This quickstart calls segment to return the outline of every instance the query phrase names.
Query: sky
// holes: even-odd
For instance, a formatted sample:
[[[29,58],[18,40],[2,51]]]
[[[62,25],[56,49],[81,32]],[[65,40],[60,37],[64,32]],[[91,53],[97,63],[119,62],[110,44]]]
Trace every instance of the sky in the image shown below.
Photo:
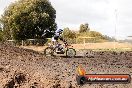
[[[118,39],[124,39],[131,35],[132,37],[132,4],[131,6],[132,0],[50,0],[50,1],[52,5],[56,10],[56,20],[58,27],[64,29],[62,28],[68,27],[73,30],[79,30],[80,23],[81,24],[83,24],[88,23],[91,30],[101,32],[102,34],[117,38]],[[6,8],[10,3],[16,1],[14,0],[0,0],[0,15],[4,12],[4,8]]]

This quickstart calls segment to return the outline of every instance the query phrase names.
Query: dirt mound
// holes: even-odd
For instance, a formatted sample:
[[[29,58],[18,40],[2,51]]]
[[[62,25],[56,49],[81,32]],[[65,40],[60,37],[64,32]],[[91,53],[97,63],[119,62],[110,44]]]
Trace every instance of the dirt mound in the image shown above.
[[[86,57],[66,58],[62,57],[45,57],[41,54],[32,50],[29,50],[11,46],[12,45],[4,44],[0,44],[0,88],[81,88],[108,88],[131,88],[132,84],[132,83],[128,84],[88,84],[81,86],[77,85],[76,80],[76,75],[77,71],[76,70],[79,64],[86,68],[86,72],[90,74],[110,74],[117,73],[128,74],[132,75],[132,52],[118,52],[120,53],[114,52],[94,52],[94,57],[90,58]]]

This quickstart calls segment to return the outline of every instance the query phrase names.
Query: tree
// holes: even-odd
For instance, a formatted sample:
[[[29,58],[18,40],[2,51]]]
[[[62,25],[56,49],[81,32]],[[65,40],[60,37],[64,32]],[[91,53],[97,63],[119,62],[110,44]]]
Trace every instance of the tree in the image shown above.
[[[76,38],[76,33],[72,31],[67,27],[68,28],[64,28],[63,35],[64,38],[67,39],[72,39]]]
[[[41,39],[43,34],[44,30],[48,29],[50,31],[55,31],[56,29],[56,22],[55,24],[56,13],[55,9],[52,7],[51,3],[47,0],[20,0],[16,2],[9,5],[9,6],[5,11],[2,17],[3,28],[5,32],[4,32],[8,40],[12,38],[18,40],[23,40],[27,39],[36,38]],[[53,33],[49,32],[46,36],[47,37],[51,37]]]
[[[87,23],[83,24],[81,24],[80,27],[79,33],[88,32],[90,31],[89,24]]]
[[[103,38],[102,39],[105,37],[99,32],[95,31],[90,31],[89,34],[91,37]]]
[[[72,32],[68,27],[66,29],[65,27],[62,35],[65,40],[70,44],[77,42],[76,41],[75,37],[76,39],[76,34],[73,30]]]

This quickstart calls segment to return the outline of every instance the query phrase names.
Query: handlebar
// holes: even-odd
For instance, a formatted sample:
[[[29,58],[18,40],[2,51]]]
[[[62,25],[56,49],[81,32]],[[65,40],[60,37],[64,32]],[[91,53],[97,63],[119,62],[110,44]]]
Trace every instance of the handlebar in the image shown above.
[[[68,46],[72,46],[66,42],[64,42],[65,46],[67,47]]]

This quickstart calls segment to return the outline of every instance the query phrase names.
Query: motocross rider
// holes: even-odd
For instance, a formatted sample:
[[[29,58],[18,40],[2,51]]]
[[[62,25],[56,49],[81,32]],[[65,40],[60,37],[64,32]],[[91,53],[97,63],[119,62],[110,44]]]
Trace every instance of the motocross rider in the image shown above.
[[[58,42],[59,39],[65,43],[66,43],[66,42],[61,35],[63,31],[62,29],[57,29],[55,32],[53,37],[52,38],[53,47],[58,49],[58,51],[60,51],[62,47],[61,48]]]

